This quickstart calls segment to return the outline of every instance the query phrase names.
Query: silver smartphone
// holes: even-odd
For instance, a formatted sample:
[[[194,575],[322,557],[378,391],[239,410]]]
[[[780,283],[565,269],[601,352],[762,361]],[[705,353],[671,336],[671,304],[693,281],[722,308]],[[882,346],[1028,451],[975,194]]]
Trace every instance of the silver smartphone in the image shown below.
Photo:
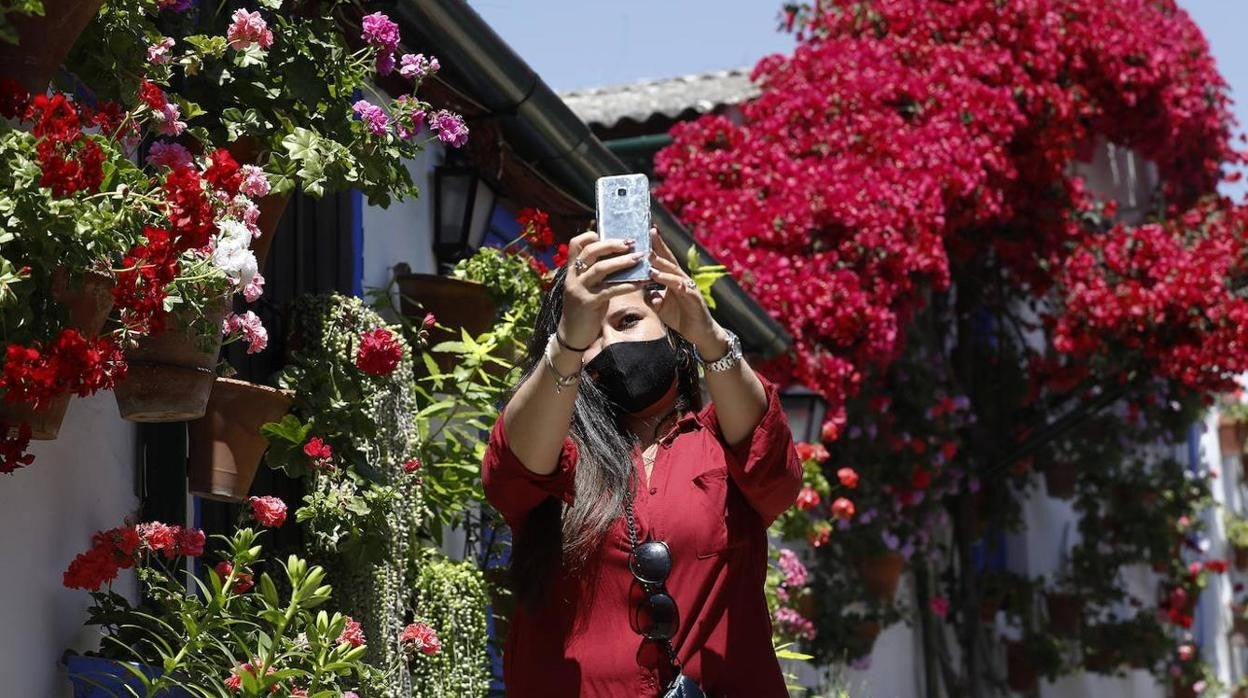
[[[634,251],[643,255],[637,264],[627,269],[611,274],[603,280],[607,283],[650,281],[650,268],[649,257],[650,247],[650,196],[648,178],[643,174],[600,177],[596,182],[596,210],[599,239],[631,239],[635,241]]]

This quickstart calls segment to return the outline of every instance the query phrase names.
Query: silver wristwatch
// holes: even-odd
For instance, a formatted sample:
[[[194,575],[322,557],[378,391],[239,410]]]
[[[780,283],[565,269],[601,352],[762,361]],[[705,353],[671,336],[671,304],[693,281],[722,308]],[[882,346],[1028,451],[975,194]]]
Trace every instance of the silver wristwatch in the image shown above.
[[[739,363],[743,357],[742,347],[738,336],[731,331],[725,329],[728,341],[728,351],[724,356],[714,361],[706,361],[699,358],[705,370],[709,372],[721,372],[728,371]]]

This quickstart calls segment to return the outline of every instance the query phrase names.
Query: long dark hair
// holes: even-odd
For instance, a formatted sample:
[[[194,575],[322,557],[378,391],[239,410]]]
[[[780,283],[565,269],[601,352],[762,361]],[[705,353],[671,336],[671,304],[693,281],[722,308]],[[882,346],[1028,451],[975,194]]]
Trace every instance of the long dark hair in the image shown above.
[[[574,502],[568,506],[552,496],[534,509],[513,541],[509,584],[518,600],[530,608],[538,607],[547,599],[552,582],[560,564],[576,570],[596,551],[610,525],[623,514],[625,498],[632,484],[632,455],[638,440],[624,427],[616,410],[587,376],[579,382],[569,434],[578,447]],[[519,379],[512,393],[529,378],[542,360],[550,336],[556,331],[562,312],[566,270],[561,268],[557,272],[540,308]],[[674,331],[668,330],[677,354],[678,403],[695,410],[701,408],[701,394],[693,344]]]

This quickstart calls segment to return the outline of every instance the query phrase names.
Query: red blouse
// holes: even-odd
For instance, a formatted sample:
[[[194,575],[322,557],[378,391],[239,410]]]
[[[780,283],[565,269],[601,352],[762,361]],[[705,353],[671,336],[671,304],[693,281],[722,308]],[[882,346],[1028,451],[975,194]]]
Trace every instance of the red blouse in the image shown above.
[[[764,584],[767,563],[767,526],[794,501],[801,485],[802,471],[775,385],[763,380],[769,406],[750,439],[733,450],[726,445],[712,404],[696,414],[687,412],[660,442],[648,487],[639,487],[634,502],[639,539],[663,539],[672,550],[673,566],[665,586],[678,605],[681,626],[672,641],[685,672],[712,698],[783,698],[788,695],[771,642],[771,621],[765,605]],[[658,695],[660,655],[630,627],[630,593],[634,581],[627,565],[631,549],[623,516],[607,532],[605,541],[578,577],[561,570],[553,587],[552,603],[535,612],[516,606],[504,652],[504,676],[508,697],[633,697]],[[501,416],[490,435],[482,471],[486,497],[516,532],[531,510],[551,495],[572,502],[578,447],[566,439],[556,470],[546,477],[530,472],[509,448]],[[634,456],[638,484],[646,481],[642,459]]]

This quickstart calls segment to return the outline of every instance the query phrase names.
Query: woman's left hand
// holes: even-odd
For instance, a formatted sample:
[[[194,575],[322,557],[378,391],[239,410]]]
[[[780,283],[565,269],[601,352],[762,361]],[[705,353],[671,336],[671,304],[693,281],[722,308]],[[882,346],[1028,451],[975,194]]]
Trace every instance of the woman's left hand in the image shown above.
[[[649,258],[651,269],[651,278],[665,287],[661,293],[649,297],[648,301],[663,322],[695,345],[700,353],[708,352],[715,356],[720,355],[715,351],[726,346],[723,331],[713,318],[702,294],[696,285],[680,266],[672,252],[658,234],[658,229],[654,227],[650,228],[651,252]]]

